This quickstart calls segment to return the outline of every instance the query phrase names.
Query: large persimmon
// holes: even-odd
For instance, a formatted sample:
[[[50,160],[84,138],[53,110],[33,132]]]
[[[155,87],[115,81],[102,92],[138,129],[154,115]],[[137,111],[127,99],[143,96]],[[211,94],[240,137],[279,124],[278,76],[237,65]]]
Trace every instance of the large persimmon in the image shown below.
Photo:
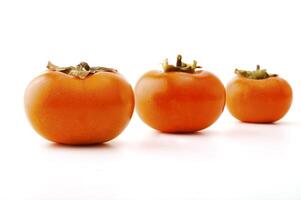
[[[144,122],[153,128],[163,132],[183,132],[181,133],[198,131],[206,128],[215,122],[223,111],[225,103],[225,90],[221,81],[213,74],[204,70],[195,70],[200,68],[195,61],[191,64],[182,63],[182,56],[178,54],[176,66],[168,64],[167,59],[163,64],[164,71],[150,71],[146,73],[140,78],[135,87],[136,109],[139,115]]]
[[[134,96],[133,91],[129,83],[114,69],[102,67],[91,67],[84,62],[74,67],[58,67],[50,63],[48,65],[48,70],[44,73],[33,79],[27,88],[25,94],[25,110],[29,120],[34,129],[42,136],[51,141],[64,144],[78,145],[102,143],[111,140],[120,134],[122,130],[126,127],[132,115],[134,107]]]
[[[260,69],[260,66],[258,65],[256,70],[250,71],[240,70],[236,69],[235,72],[238,75],[232,79],[228,84],[226,88],[226,94],[227,107],[230,112],[233,116],[239,120],[244,122],[259,123],[271,123],[276,121],[282,118],[288,111],[290,107],[292,100],[292,90],[288,82],[282,78],[275,74],[270,74],[264,69]]]

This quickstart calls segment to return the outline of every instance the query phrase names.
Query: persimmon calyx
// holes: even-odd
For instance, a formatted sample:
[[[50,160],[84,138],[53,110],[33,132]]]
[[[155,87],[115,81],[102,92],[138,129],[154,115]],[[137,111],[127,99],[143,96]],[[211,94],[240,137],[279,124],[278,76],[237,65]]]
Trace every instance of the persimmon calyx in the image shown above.
[[[88,75],[97,73],[98,72],[111,72],[116,73],[117,71],[116,69],[104,67],[90,67],[86,62],[82,62],[79,64],[75,66],[64,67],[60,67],[53,64],[49,61],[48,60],[47,68],[52,71],[56,71],[60,72],[76,77],[76,78],[85,79]]]
[[[171,65],[168,63],[168,59],[165,59],[163,63],[163,68],[164,72],[176,72],[174,71],[181,72],[194,73],[196,69],[201,68],[201,66],[197,66],[197,62],[195,59],[192,64],[189,64],[182,62],[182,56],[180,55],[178,55],[176,65]]]
[[[251,79],[257,79],[255,80],[266,79],[271,77],[275,77],[279,76],[276,74],[272,74],[268,73],[266,69],[261,69],[259,64],[258,66],[257,64],[256,69],[257,70],[249,71],[245,70],[235,69],[235,74],[236,74],[243,77]]]

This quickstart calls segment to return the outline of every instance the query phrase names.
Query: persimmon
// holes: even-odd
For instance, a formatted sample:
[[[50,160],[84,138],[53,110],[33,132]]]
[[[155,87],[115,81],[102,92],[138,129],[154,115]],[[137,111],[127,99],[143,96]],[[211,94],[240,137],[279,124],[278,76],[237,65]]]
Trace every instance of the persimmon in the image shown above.
[[[64,144],[76,145],[93,144],[106,142],[118,136],[127,125],[132,115],[134,107],[134,96],[133,91],[129,83],[114,69],[103,67],[91,67],[86,63],[83,62],[76,66],[66,67],[58,67],[48,62],[48,70],[32,80],[25,92],[25,110],[29,120],[34,129],[42,136],[51,141]]]
[[[238,75],[232,79],[228,84],[226,88],[226,97],[227,107],[231,114],[240,121],[254,123],[271,123],[276,121],[282,118],[288,111],[290,107],[292,100],[292,90],[288,82],[276,74],[270,74],[264,69],[260,69],[260,65],[257,65],[257,69],[253,71],[240,70],[236,69],[235,72]]]
[[[163,64],[164,71],[150,71],[144,74],[138,81],[135,88],[136,108],[137,111],[142,120],[151,127],[162,132],[173,132],[177,133],[194,132],[204,129],[208,127],[215,122],[223,111],[225,103],[225,89],[221,81],[213,74],[204,70],[197,70],[201,66],[197,66],[197,62],[193,60],[193,64],[187,64],[183,62],[181,55],[178,55],[176,65],[170,65],[166,59]]]

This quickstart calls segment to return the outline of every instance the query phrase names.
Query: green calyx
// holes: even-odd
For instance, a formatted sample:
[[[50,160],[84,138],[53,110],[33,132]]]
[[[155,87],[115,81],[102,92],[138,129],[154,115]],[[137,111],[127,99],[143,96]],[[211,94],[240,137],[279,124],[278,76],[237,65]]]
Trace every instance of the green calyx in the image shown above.
[[[181,72],[194,73],[197,68],[202,68],[199,66],[197,66],[197,61],[194,60],[192,64],[189,64],[182,62],[182,56],[180,55],[177,56],[177,61],[175,66],[169,64],[167,59],[164,60],[163,64],[162,68],[163,67],[164,72]]]
[[[117,71],[116,69],[104,67],[90,67],[86,62],[82,62],[79,64],[75,66],[64,67],[60,67],[53,64],[49,61],[47,67],[48,69],[52,71],[56,71],[64,73],[80,79],[85,79],[88,75],[97,73],[98,72],[109,72],[116,73]]]
[[[268,73],[266,69],[260,69],[260,65],[257,65],[256,70],[252,71],[243,70],[235,69],[235,74],[236,74],[243,77],[251,79],[259,80],[262,79],[266,79],[271,77],[275,77],[279,76],[276,74],[272,74]]]

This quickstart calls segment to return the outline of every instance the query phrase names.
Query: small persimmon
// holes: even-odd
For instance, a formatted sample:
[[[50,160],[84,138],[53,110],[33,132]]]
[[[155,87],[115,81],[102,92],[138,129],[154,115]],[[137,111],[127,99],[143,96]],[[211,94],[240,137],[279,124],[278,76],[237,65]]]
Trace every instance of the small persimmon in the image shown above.
[[[108,141],[118,136],[128,123],[131,118],[134,107],[134,95],[130,84],[114,69],[102,67],[91,67],[84,62],[74,67],[58,67],[50,63],[48,65],[48,70],[44,73],[33,79],[27,88],[25,94],[25,110],[29,120],[34,129],[42,136],[51,141],[64,144],[79,145],[101,143]]]
[[[264,69],[260,69],[260,66],[258,65],[256,70],[250,71],[240,70],[236,69],[235,72],[238,75],[232,79],[228,84],[226,88],[226,101],[227,107],[231,114],[240,121],[254,123],[271,123],[276,121],[282,118],[288,111],[290,107],[292,100],[292,90],[288,82],[282,78],[275,74],[270,74]]]
[[[213,74],[204,70],[195,70],[200,68],[195,61],[191,64],[183,63],[181,55],[178,55],[176,65],[170,65],[166,60],[163,64],[164,71],[150,71],[146,73],[140,78],[135,87],[136,109],[142,120],[151,127],[160,131],[173,133],[178,132],[195,132],[206,128],[215,122],[223,111],[225,103],[225,90],[221,81]]]

